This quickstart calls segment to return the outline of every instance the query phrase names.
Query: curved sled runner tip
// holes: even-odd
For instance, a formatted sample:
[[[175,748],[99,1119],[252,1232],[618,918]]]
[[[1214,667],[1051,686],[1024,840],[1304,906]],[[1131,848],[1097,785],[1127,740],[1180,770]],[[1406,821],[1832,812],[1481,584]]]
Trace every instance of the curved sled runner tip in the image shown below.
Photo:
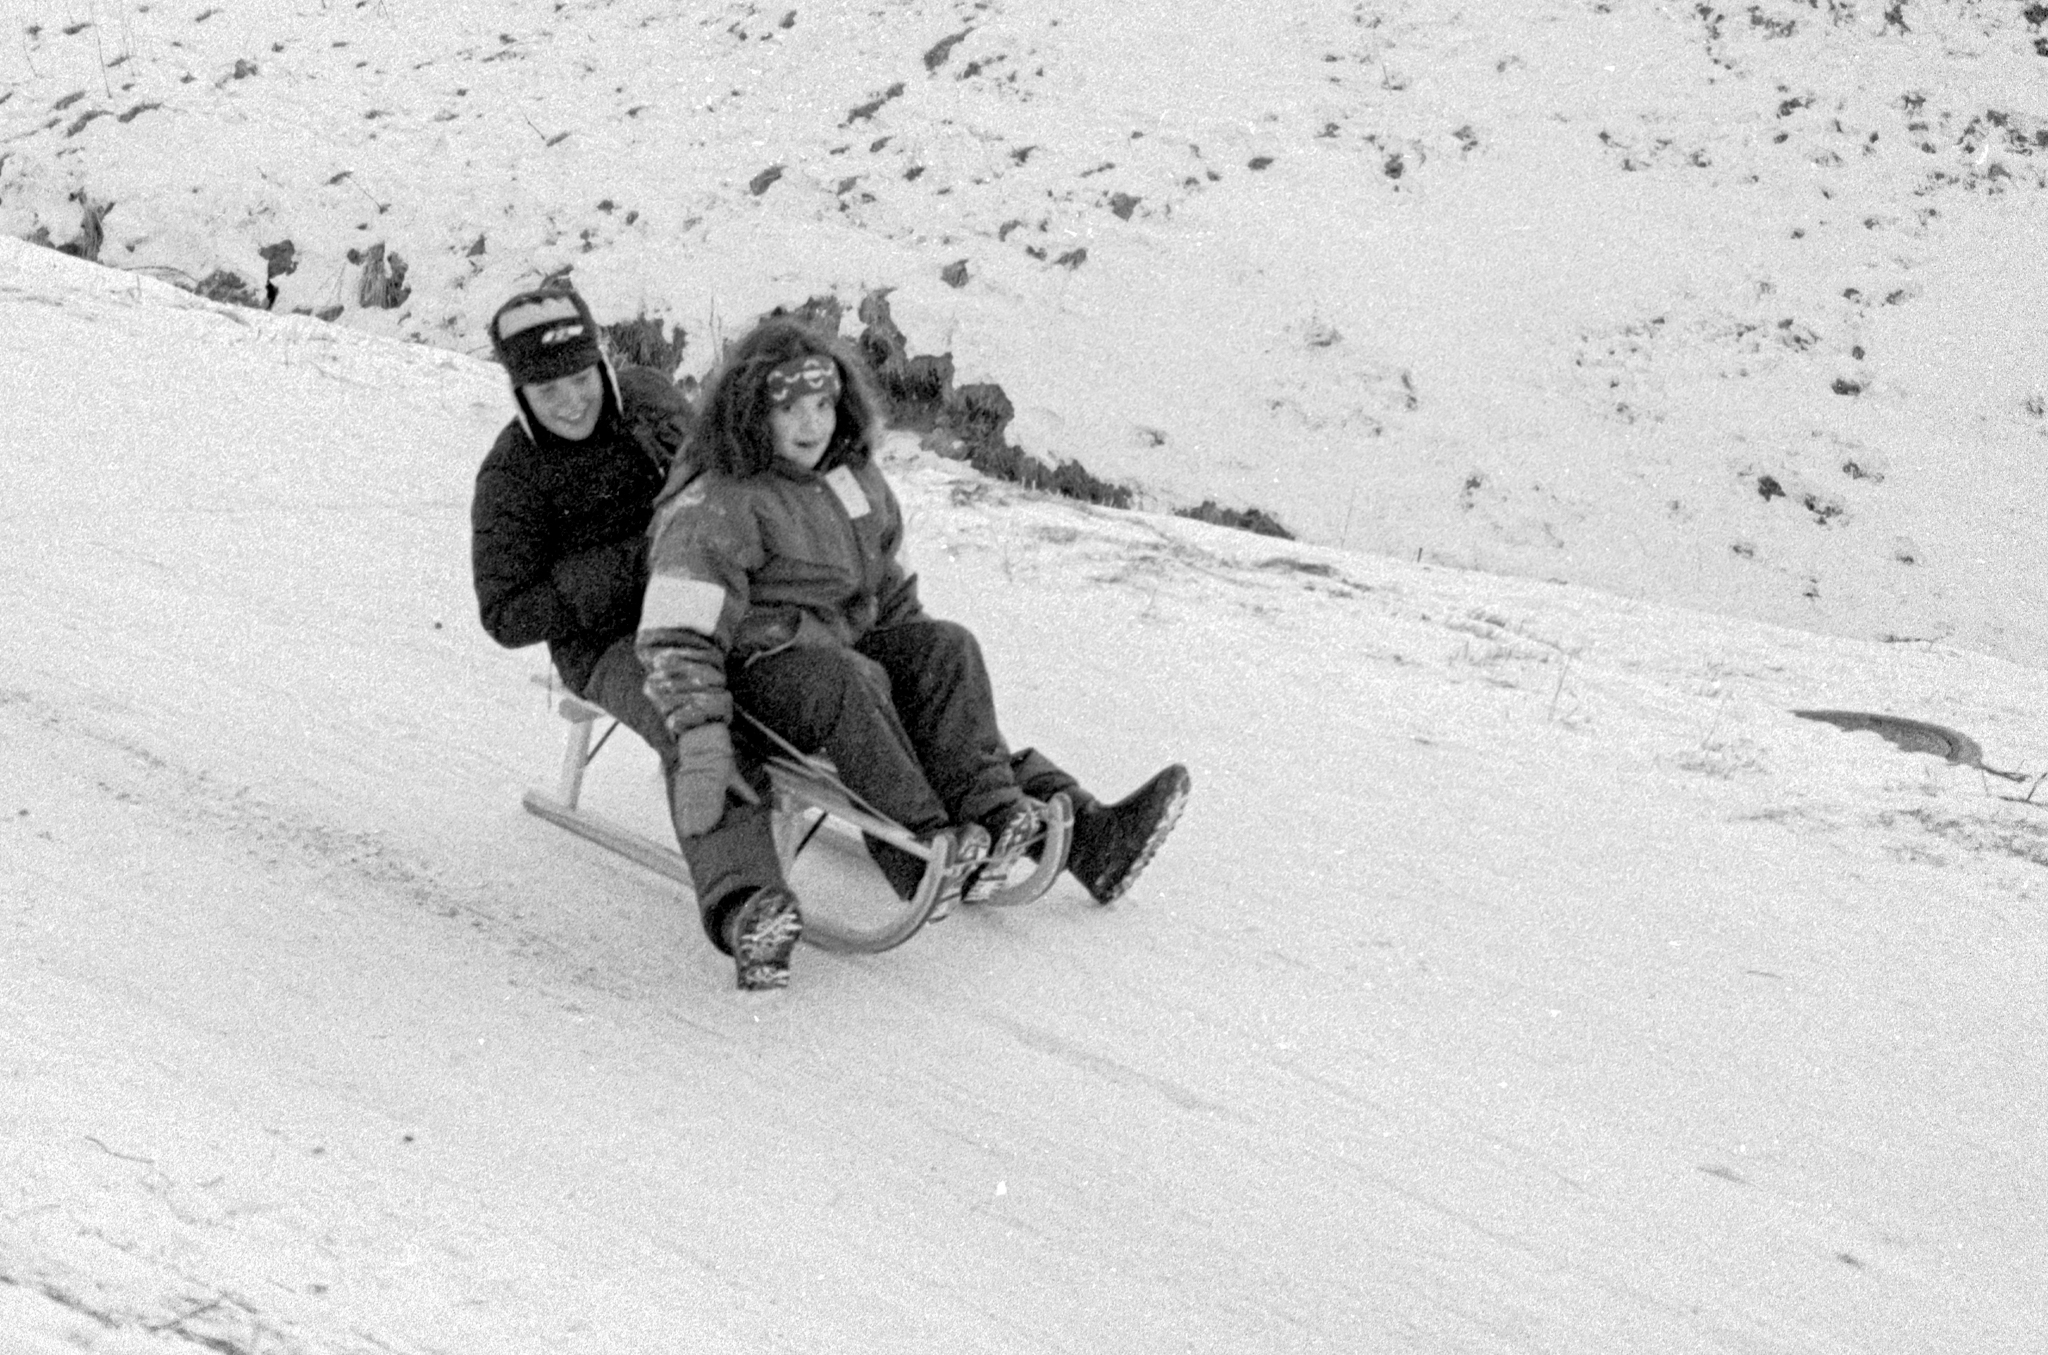
[[[984,906],[1007,907],[1033,902],[1044,895],[1065,867],[1071,844],[1074,814],[1070,797],[1062,791],[1041,805],[1043,827],[1037,859],[1030,874],[999,887],[985,902]]]

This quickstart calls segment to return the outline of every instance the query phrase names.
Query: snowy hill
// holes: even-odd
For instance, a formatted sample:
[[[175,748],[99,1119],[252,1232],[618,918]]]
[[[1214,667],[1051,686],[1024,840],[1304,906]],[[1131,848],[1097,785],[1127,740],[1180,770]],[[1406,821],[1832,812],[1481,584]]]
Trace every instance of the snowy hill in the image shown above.
[[[836,1351],[2023,1352],[2048,1334],[2048,1037],[2041,1006],[2048,815],[2030,786],[1787,714],[1807,706],[1916,715],[1973,736],[1988,767],[2032,775],[2048,765],[2042,672],[1941,645],[1863,642],[1029,496],[901,444],[893,456],[929,601],[985,638],[1012,738],[1045,746],[1112,795],[1171,755],[1191,763],[1198,793],[1178,834],[1127,902],[1099,911],[1068,885],[1026,911],[955,918],[879,958],[803,953],[787,994],[742,1001],[675,890],[518,809],[557,753],[537,652],[499,652],[474,625],[466,564],[468,481],[506,402],[496,371],[464,356],[230,306],[0,240],[0,366],[10,415],[0,595],[9,623],[0,704],[0,1342],[9,1355],[471,1355],[720,1350]],[[593,798],[622,816],[659,821],[652,757],[623,747],[594,768]]]
[[[0,230],[249,302],[475,353],[482,319],[513,288],[568,271],[610,321],[649,316],[685,337],[684,366],[701,371],[721,335],[772,305],[885,292],[916,352],[951,355],[959,381],[999,383],[1016,407],[1008,435],[1026,452],[1135,488],[1145,506],[1264,512],[1304,541],[1541,578],[1861,638],[1943,639],[2026,663],[2048,662],[2035,505],[2048,496],[2042,346],[2048,287],[2037,261],[2048,150],[2048,10],[2019,0],[1760,0],[1744,5],[1542,0],[1493,12],[1428,0],[1380,5],[1084,4],[1066,0],[901,0],[883,7],[544,0],[310,6],[295,0],[164,0],[81,11],[35,7],[0,51]]]

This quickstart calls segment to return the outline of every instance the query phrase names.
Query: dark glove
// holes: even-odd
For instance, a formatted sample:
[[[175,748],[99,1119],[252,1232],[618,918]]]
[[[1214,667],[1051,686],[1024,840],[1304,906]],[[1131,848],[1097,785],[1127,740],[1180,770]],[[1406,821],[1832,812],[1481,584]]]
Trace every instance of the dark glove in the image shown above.
[[[580,631],[608,634],[633,627],[647,584],[647,538],[637,534],[621,540],[576,552],[557,561],[551,569],[551,580],[565,601]]]
[[[670,775],[669,794],[673,826],[680,837],[698,837],[714,829],[723,818],[728,787],[750,803],[758,799],[737,773],[728,725],[717,720],[689,728],[676,738],[676,759]]]

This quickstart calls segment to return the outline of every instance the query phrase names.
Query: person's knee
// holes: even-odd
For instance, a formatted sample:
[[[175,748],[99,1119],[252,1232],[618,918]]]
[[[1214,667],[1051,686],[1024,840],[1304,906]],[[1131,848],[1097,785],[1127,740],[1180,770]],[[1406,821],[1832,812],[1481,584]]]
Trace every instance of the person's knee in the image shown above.
[[[888,673],[881,664],[851,649],[834,648],[824,651],[813,678],[814,690],[831,693],[841,709],[851,705],[880,709],[891,706],[893,693]]]
[[[837,729],[842,728],[851,713],[893,709],[890,679],[880,664],[849,649],[821,646],[778,653],[743,670],[737,677],[735,695],[739,705],[783,739],[794,741],[804,753],[813,751]]]

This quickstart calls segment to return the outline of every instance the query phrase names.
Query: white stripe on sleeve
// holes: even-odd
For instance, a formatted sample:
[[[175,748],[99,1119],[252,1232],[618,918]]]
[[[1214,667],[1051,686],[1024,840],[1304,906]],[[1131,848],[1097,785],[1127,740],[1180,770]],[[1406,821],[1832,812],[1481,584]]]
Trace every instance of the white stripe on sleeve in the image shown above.
[[[681,576],[656,574],[651,577],[643,603],[639,628],[640,633],[678,628],[695,631],[708,637],[714,635],[726,598],[725,590],[715,584]]]

